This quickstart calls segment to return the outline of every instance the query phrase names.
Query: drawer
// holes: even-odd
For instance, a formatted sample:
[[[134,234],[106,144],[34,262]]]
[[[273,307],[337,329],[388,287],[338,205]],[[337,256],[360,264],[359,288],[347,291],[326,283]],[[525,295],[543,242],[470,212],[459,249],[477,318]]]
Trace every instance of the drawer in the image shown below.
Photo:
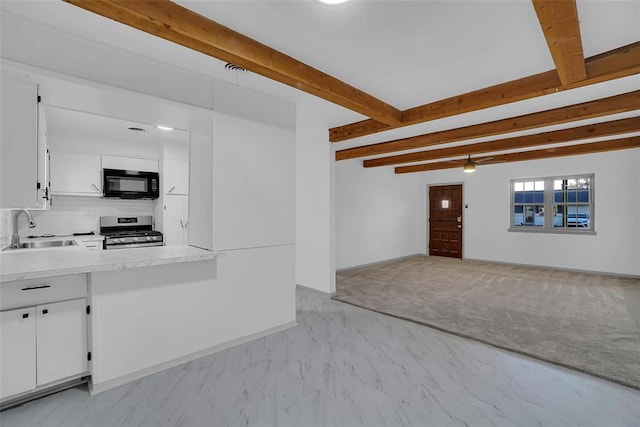
[[[74,298],[85,297],[87,293],[87,274],[74,274],[76,275],[55,276],[46,278],[21,280],[17,281],[0,283],[0,310],[15,308],[70,299]]]
[[[78,240],[77,243],[81,246],[89,250],[102,250],[103,248],[103,241],[102,239],[100,240],[88,240],[82,241]]]

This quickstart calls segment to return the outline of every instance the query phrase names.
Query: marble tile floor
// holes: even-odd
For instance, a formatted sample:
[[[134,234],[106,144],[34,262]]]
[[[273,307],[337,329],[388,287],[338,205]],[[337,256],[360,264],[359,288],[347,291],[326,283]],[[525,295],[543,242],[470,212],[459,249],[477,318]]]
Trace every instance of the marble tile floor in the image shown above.
[[[298,326],[282,332],[156,374],[94,396],[79,388],[68,390],[0,413],[1,427],[26,426],[308,426],[554,426],[571,425],[594,426],[640,426],[640,392],[635,390],[405,321],[335,301],[300,288],[298,292]]]

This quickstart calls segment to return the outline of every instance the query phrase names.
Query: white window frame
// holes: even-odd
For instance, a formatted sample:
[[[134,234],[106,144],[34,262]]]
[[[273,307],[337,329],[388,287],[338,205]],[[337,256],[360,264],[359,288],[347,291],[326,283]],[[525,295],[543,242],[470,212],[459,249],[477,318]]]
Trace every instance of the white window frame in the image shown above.
[[[510,220],[508,231],[512,232],[539,233],[570,234],[588,234],[595,235],[595,201],[594,197],[595,191],[595,174],[580,174],[561,176],[542,177],[532,178],[519,178],[510,180],[510,200],[509,204],[510,212],[509,216]],[[590,179],[589,194],[589,227],[554,227],[554,222],[553,207],[555,203],[554,196],[554,180],[567,180],[570,179]],[[545,215],[543,226],[515,226],[515,211],[514,206],[521,203],[515,203],[515,191],[514,184],[520,182],[535,182],[537,181],[544,181],[544,211],[552,213],[551,215]],[[540,204],[534,202],[530,204]]]

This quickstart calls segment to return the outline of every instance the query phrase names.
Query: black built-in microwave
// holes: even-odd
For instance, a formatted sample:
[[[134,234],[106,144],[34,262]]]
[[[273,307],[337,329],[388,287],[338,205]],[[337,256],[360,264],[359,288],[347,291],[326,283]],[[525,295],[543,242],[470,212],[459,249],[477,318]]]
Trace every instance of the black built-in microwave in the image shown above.
[[[155,199],[159,197],[159,174],[155,172],[138,171],[114,169],[103,169],[103,195],[107,198],[136,199]]]

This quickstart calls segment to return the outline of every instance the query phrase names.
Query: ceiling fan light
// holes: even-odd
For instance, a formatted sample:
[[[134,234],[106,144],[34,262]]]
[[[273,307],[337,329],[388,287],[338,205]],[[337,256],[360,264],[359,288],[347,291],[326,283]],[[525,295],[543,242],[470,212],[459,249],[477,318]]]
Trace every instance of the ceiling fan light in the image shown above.
[[[463,167],[463,171],[466,173],[471,173],[475,172],[476,168],[475,163],[471,160],[470,155],[468,159],[465,163]]]

